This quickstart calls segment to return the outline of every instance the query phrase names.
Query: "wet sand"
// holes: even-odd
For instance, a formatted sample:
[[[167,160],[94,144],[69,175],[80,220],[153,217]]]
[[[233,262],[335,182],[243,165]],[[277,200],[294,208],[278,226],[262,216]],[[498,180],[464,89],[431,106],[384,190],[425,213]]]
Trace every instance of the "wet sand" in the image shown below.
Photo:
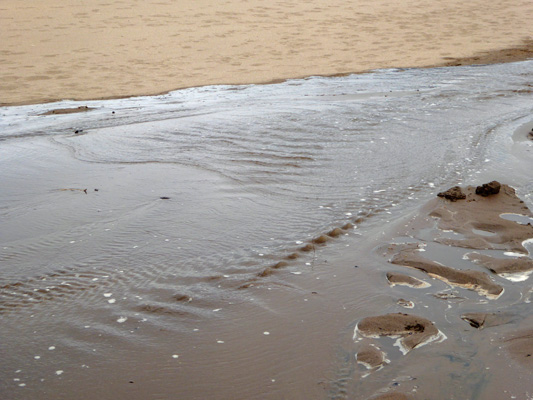
[[[399,3],[387,1],[336,1],[325,3],[317,1],[298,3],[231,0],[215,4],[195,1],[163,2],[150,1],[108,2],[102,0],[85,4],[73,1],[47,0],[38,4],[22,4],[15,0],[5,0],[0,7],[0,104],[36,103],[64,99],[95,99],[160,93],[179,88],[218,84],[263,83],[314,75],[326,76],[367,71],[371,69],[476,64],[523,60],[531,57],[533,52],[530,24],[533,14],[533,5],[527,1],[511,3],[503,0],[433,1],[410,0]]]
[[[234,223],[242,232],[228,230],[218,243],[208,243],[218,254],[212,256],[199,246],[200,259],[183,260],[173,243],[161,244],[164,239],[201,238],[213,229],[211,217],[221,215],[240,216],[238,209],[228,212],[226,195],[241,196],[253,204],[263,201],[217,175],[163,161],[94,160],[74,142],[92,139],[82,115],[105,112],[113,119],[115,111],[75,105],[39,113],[29,118],[72,117],[59,131],[76,139],[60,138],[41,147],[19,142],[28,158],[51,157],[44,166],[22,163],[21,174],[27,184],[20,197],[18,180],[9,181],[6,200],[10,230],[2,232],[8,245],[23,250],[3,252],[1,262],[24,265],[1,286],[4,347],[0,375],[9,380],[8,398],[113,398],[119,395],[133,399],[160,398],[247,398],[416,399],[431,398],[482,399],[522,397],[530,390],[533,321],[528,310],[532,293],[527,281],[533,265],[523,241],[531,237],[530,212],[509,186],[487,197],[476,194],[476,187],[462,188],[465,196],[437,198],[411,213],[412,221],[395,215],[396,226],[364,229],[365,223],[377,214],[385,226],[398,193],[347,223],[330,223],[280,252],[266,255],[260,263],[252,257],[221,272],[176,277],[175,270],[202,267],[213,259],[219,264],[221,249],[234,248],[247,223]],[[382,68],[495,63],[528,59],[533,53],[530,35],[531,3],[485,2],[401,2],[302,4],[248,2],[206,3],[94,3],[90,6],[46,0],[46,7],[22,6],[11,0],[1,5],[0,44],[0,104],[39,103],[65,98],[90,99],[158,93],[177,88],[226,83],[262,83],[313,75],[336,75]],[[231,156],[265,168],[261,182],[290,168],[307,170],[319,155],[290,157],[273,172],[267,168],[280,160],[256,160],[254,151]],[[201,229],[167,227],[166,215],[180,215],[178,200],[198,204]],[[127,137],[110,132],[94,154],[104,153],[108,145],[123,143]],[[62,140],[69,151],[91,162],[70,162],[70,155],[56,150]],[[513,87],[486,96],[528,96],[527,89],[511,94]],[[404,192],[428,193],[427,181]],[[34,275],[32,266],[50,265],[51,271]],[[97,235],[93,228],[118,233],[111,238]],[[502,214],[518,215],[519,222],[503,219]],[[363,225],[364,238],[357,237],[357,225]],[[381,188],[368,192],[377,199]],[[257,206],[257,214],[265,218],[264,210]],[[388,87],[375,93],[385,97]],[[110,214],[126,213],[124,220]],[[77,245],[76,255],[66,248]],[[24,248],[24,238],[34,236]]]
[[[334,79],[313,79],[268,86],[193,89],[161,97],[104,102],[47,104],[4,108],[0,164],[3,170],[0,293],[1,379],[7,383],[0,396],[12,399],[179,398],[315,399],[425,398],[460,399],[524,398],[530,387],[531,319],[528,243],[530,224],[531,117],[529,87],[532,68],[531,62],[480,67],[381,72]],[[514,187],[493,183],[478,190],[464,185],[512,177]]]
[[[424,272],[433,280],[445,282],[451,288],[464,288],[485,297],[489,301],[480,301],[468,296],[441,296],[434,284],[429,290],[405,292],[423,315],[431,315],[430,320],[415,314],[385,314],[363,318],[355,328],[354,340],[368,361],[365,365],[369,371],[363,374],[363,379],[382,368],[390,368],[390,360],[386,365],[382,360],[390,357],[385,351],[379,360],[375,354],[370,358],[367,340],[372,340],[371,345],[376,348],[387,346],[383,341],[376,342],[376,338],[389,337],[397,339],[395,343],[404,355],[417,350],[423,345],[439,347],[444,342],[456,346],[455,355],[463,358],[461,346],[453,343],[465,322],[478,331],[488,329],[494,333],[488,347],[501,358],[499,362],[478,359],[482,345],[474,334],[466,345],[471,347],[475,353],[467,356],[468,364],[481,361],[487,370],[504,367],[528,377],[532,373],[533,341],[531,318],[524,310],[529,302],[530,287],[527,283],[508,285],[503,284],[505,279],[514,282],[524,282],[533,268],[529,250],[524,247],[533,236],[533,227],[528,221],[532,214],[512,188],[494,181],[483,185],[463,188],[456,186],[438,194],[438,198],[430,201],[398,232],[392,243],[377,250],[393,265]],[[423,310],[419,306],[429,294],[447,303],[446,324],[431,322],[442,319],[432,310]],[[463,398],[504,398],[489,391],[498,379],[493,373],[491,379],[471,392],[460,383],[458,390],[466,390]],[[418,288],[417,278],[399,273],[387,272],[387,279],[392,288],[396,284]],[[409,390],[396,393],[393,386],[381,390],[392,396],[411,392],[415,399],[431,393],[423,382],[408,386]],[[519,379],[510,379],[507,375],[504,379],[507,388],[512,381],[525,396],[528,388]],[[444,266],[435,249],[443,244],[448,255]],[[459,263],[454,253],[454,248],[463,253],[463,259],[473,263]],[[438,357],[424,361],[429,369],[439,364]],[[434,389],[434,398],[446,398],[443,389]],[[503,219],[507,215],[521,216],[523,221]],[[450,337],[440,332],[439,326],[449,325],[445,330]],[[453,374],[452,369],[443,369],[444,374]],[[485,273],[476,263],[490,271]],[[472,311],[461,314],[461,309]],[[499,299],[505,292],[506,299]],[[493,252],[489,256],[482,252]],[[512,268],[501,268],[512,264]],[[509,298],[517,299],[509,302]]]

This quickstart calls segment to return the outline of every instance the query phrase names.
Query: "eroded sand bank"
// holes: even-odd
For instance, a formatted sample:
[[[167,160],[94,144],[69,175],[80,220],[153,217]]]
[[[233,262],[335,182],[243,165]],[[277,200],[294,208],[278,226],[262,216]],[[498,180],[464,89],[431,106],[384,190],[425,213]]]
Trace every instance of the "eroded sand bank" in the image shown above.
[[[518,283],[526,279],[513,279],[517,273],[520,277],[531,270],[531,255],[524,243],[533,236],[532,224],[502,218],[508,213],[526,218],[531,217],[531,212],[510,186],[494,181],[487,184],[462,188],[457,186],[438,194],[438,198],[429,201],[404,229],[404,244],[399,237],[395,242],[380,249],[391,265],[398,265],[426,273],[429,277],[444,282],[452,288],[460,288],[474,291],[490,300],[477,300],[468,296],[440,297],[435,288],[422,291],[404,291],[415,305],[424,304],[424,297],[430,294],[448,303],[446,311],[447,332],[456,337],[456,331],[464,329],[464,321],[476,330],[491,329],[498,335],[491,338],[490,353],[500,352],[501,362],[526,374],[530,373],[533,350],[532,329],[529,314],[523,314],[524,305],[529,303],[529,285],[507,285],[507,298],[519,299],[512,303],[500,299],[504,292],[504,278]],[[362,379],[374,373],[380,368],[388,368],[391,361],[383,362],[389,354],[380,355],[375,349],[386,346],[386,342],[376,340],[385,337],[397,338],[396,346],[405,354],[433,341],[432,347],[448,339],[440,330],[446,324],[438,323],[415,314],[390,313],[364,318],[358,322],[354,334],[354,340],[362,355],[360,361],[368,370],[363,373]],[[389,271],[386,276],[389,285],[401,284],[415,288],[416,277]],[[438,261],[439,252],[434,249],[444,243],[449,247],[445,250],[448,266]],[[468,365],[480,361],[475,359],[483,352],[478,349],[466,357]],[[464,253],[463,260],[471,262],[462,264],[452,255],[456,250]],[[424,398],[415,384],[409,391],[417,398]],[[478,339],[474,334],[466,346],[479,347]],[[389,396],[405,395],[390,389],[381,389]],[[460,346],[452,343],[451,347],[456,356],[461,356]],[[477,389],[480,396],[475,398],[489,398],[483,389]],[[434,309],[428,313],[435,319],[440,318]],[[457,236],[457,239],[442,238],[443,234]],[[476,264],[485,267],[487,272],[476,269]],[[461,314],[460,309],[472,310]],[[483,367],[490,371],[494,365]],[[479,254],[485,251],[494,255]],[[491,376],[490,380],[497,380],[496,376]]]
[[[466,2],[457,0],[435,1],[412,0],[400,2],[358,0],[354,2],[332,1],[326,3],[315,0],[298,3],[232,0],[217,3],[191,0],[176,2],[139,1],[117,2],[98,1],[89,3],[70,1],[46,0],[37,4],[23,4],[14,0],[5,0],[0,6],[0,104],[34,103],[65,99],[93,99],[159,93],[179,88],[215,84],[260,83],[306,76],[343,74],[381,68],[482,63],[527,59],[533,55],[530,24],[533,14],[533,3],[528,1],[478,0]]]

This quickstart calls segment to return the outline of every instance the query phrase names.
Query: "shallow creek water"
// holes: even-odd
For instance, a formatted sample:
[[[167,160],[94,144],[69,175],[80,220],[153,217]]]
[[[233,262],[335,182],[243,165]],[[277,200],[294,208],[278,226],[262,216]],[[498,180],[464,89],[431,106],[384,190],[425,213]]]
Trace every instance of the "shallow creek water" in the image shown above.
[[[490,378],[485,372],[497,358],[486,344],[473,348],[449,327],[447,302],[429,297],[416,307],[439,326],[449,339],[397,358],[398,362],[364,379],[355,362],[352,334],[357,320],[368,315],[402,311],[395,302],[411,289],[389,288],[383,276],[391,267],[376,249],[394,240],[395,229],[437,192],[457,184],[477,184],[496,179],[511,185],[531,209],[533,144],[526,135],[533,127],[533,61],[509,64],[455,68],[388,70],[336,78],[315,77],[272,85],[220,86],[186,89],[159,96],[76,103],[72,101],[0,109],[0,393],[2,398],[17,399],[121,398],[254,399],[366,398],[382,388],[416,380],[430,366],[440,372],[425,385],[441,391],[435,398],[464,399],[465,389],[471,399],[489,399],[485,391],[498,381],[502,390],[496,398],[510,398],[510,377]],[[503,304],[519,303],[529,284],[526,280],[519,291],[506,290]],[[40,115],[50,110],[87,105],[91,111],[61,115]],[[467,290],[458,289],[460,296],[490,308],[490,302]],[[311,242],[337,227],[341,234],[322,243]],[[436,245],[432,256],[463,259]],[[473,339],[485,344],[488,330]],[[433,283],[443,290],[451,290],[443,283]],[[527,321],[525,302],[519,307]]]

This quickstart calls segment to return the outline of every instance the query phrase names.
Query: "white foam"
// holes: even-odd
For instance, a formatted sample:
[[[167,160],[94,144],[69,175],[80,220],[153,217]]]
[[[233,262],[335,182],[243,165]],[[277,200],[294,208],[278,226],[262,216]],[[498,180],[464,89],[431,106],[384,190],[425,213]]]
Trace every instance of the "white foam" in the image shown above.
[[[522,242],[522,246],[528,251],[528,254],[530,257],[533,249],[533,238],[528,238],[530,239],[527,239]],[[531,246],[531,250],[530,248]]]
[[[438,329],[438,333],[430,337],[425,341],[418,344],[415,348],[417,348],[424,346],[429,343],[435,342],[436,343],[440,343],[447,339],[447,336],[439,330]],[[405,355],[411,350],[404,347],[402,341],[403,337],[399,337],[394,344],[394,346],[397,346],[402,353],[404,355]]]
[[[499,274],[499,276],[512,282],[522,282],[528,279],[533,272],[533,270],[529,271],[516,273],[503,273]]]
[[[505,256],[514,257],[526,257],[527,255],[522,253],[510,252],[505,252],[503,253]]]

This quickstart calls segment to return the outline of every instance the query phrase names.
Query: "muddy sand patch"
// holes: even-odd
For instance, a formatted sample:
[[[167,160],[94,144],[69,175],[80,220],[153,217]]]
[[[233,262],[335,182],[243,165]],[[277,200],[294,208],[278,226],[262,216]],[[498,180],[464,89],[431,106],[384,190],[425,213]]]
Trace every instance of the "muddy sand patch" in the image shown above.
[[[384,274],[387,286],[406,298],[390,304],[389,308],[408,305],[413,307],[413,314],[389,313],[363,318],[356,325],[353,338],[357,348],[356,360],[367,368],[363,378],[380,370],[390,370],[397,363],[406,363],[393,356],[389,362],[383,362],[387,355],[381,349],[387,348],[383,338],[394,338],[403,355],[428,344],[428,351],[418,350],[412,353],[432,354],[449,359],[457,359],[460,345],[455,349],[455,340],[472,341],[468,346],[469,350],[494,346],[494,352],[501,346],[510,361],[515,359],[516,365],[533,367],[533,326],[516,332],[516,327],[527,311],[529,287],[526,282],[533,271],[533,262],[527,249],[527,241],[533,238],[533,227],[529,221],[533,215],[512,187],[493,181],[482,185],[464,187],[454,186],[431,200],[397,232],[398,236],[376,250],[391,264],[406,268],[406,273],[391,271]],[[471,372],[472,366],[481,363],[481,371],[486,370],[482,361],[470,359],[464,366],[466,374],[480,374],[478,370]],[[489,334],[500,335],[498,339],[482,344],[475,341],[476,336],[484,335],[487,327]],[[441,283],[431,284],[408,273],[409,269],[425,273],[429,279],[435,279]],[[412,393],[388,393],[383,395],[401,398],[417,395],[414,388]],[[445,316],[438,310],[443,308],[429,299],[437,298],[446,303]],[[434,347],[449,337],[454,339],[443,345],[444,352]],[[474,290],[479,296],[467,294]],[[477,354],[479,350],[472,350],[470,354]],[[508,218],[511,213],[518,218]]]

